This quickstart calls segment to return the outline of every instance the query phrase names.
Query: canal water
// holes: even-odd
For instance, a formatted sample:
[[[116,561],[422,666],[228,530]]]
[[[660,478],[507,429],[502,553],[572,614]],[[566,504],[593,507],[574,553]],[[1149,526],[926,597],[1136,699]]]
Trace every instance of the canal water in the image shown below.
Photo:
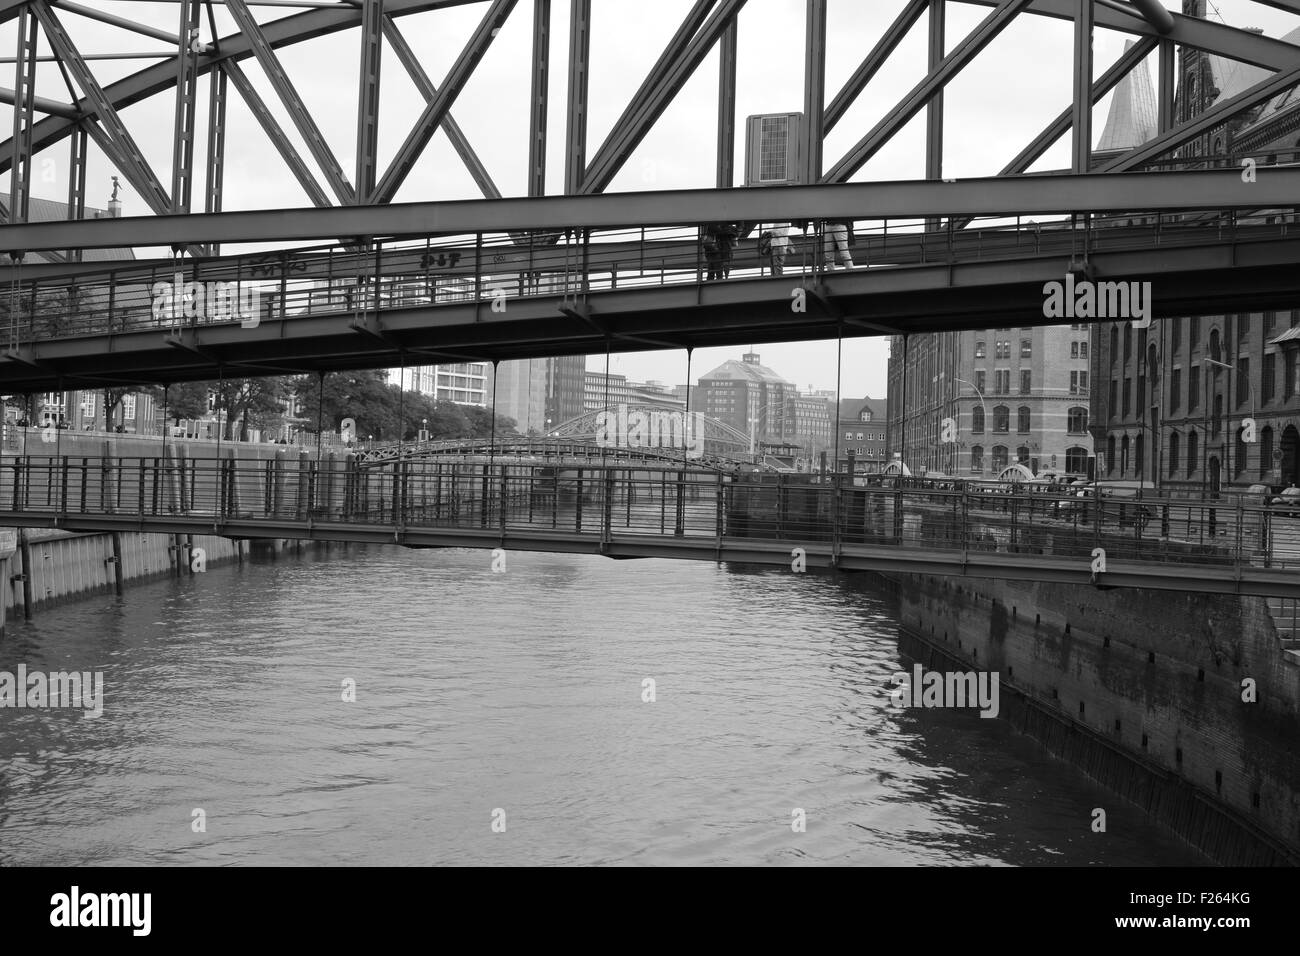
[[[831,576],[686,562],[511,553],[497,574],[487,551],[353,547],[222,568],[57,608],[11,626],[0,648],[0,670],[102,670],[106,687],[103,716],[86,720],[78,710],[0,709],[0,864],[784,864],[1187,865],[1203,859],[1033,742],[972,711],[896,710],[889,700],[890,675],[911,665],[897,650],[897,622],[890,600],[862,576]],[[1097,807],[1107,810],[1107,832],[1089,829]],[[355,681],[355,701],[343,701],[348,681]]]

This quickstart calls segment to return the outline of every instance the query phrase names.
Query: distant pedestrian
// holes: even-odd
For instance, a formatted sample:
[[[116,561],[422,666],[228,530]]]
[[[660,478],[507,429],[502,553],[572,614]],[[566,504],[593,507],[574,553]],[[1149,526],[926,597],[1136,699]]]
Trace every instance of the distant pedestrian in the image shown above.
[[[824,262],[827,270],[833,270],[837,262],[847,268],[852,269],[854,265],[850,251],[850,246],[852,239],[851,223],[847,221],[826,221],[824,225]]]
[[[768,260],[772,275],[777,276],[783,275],[785,261],[791,245],[790,237],[791,227],[789,223],[780,222],[774,224],[760,234],[758,251],[760,255]]]
[[[721,278],[729,278],[733,251],[741,230],[736,222],[718,224],[717,230],[718,248],[721,270]]]
[[[722,278],[722,263],[719,239],[716,225],[710,224],[704,228],[702,239],[702,248],[706,266],[706,281],[714,281]]]

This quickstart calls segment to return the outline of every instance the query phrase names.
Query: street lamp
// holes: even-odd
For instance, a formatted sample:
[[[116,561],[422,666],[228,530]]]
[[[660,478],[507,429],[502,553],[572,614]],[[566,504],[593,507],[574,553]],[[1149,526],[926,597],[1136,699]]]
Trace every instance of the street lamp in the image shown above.
[[[969,385],[976,393],[979,399],[983,413],[984,419],[984,424],[986,429],[990,427],[985,400],[981,390],[973,383],[958,378],[954,378],[955,383]],[[983,473],[983,459],[981,459],[981,476]],[[961,471],[959,465],[953,472]]]
[[[1207,357],[1202,360],[1209,364],[1217,366],[1239,374],[1239,370],[1235,366],[1216,360]],[[1256,406],[1253,385],[1247,376],[1247,384],[1249,392],[1251,405],[1251,420],[1255,419],[1256,415]],[[1225,438],[1225,447],[1226,445],[1226,436]]]

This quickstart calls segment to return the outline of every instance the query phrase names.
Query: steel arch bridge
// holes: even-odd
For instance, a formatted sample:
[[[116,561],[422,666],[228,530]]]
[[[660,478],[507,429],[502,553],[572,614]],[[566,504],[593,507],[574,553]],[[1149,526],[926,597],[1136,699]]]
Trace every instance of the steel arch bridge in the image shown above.
[[[916,217],[953,233],[979,217],[1191,209],[1293,207],[1300,169],[1265,170],[1252,193],[1240,187],[1235,172],[1186,171],[1177,151],[1300,83],[1300,46],[1257,33],[1170,12],[1155,0],[900,0],[898,13],[836,92],[826,88],[828,0],[806,0],[798,186],[735,192],[736,87],[742,20],[761,15],[762,0],[695,0],[601,143],[588,140],[594,17],[602,11],[590,0],[571,0],[566,43],[548,0],[278,0],[162,0],[177,26],[120,16],[111,0],[0,0],[0,42],[14,42],[14,83],[0,98],[12,106],[12,135],[0,145],[0,171],[12,174],[0,245],[13,258],[4,275],[12,290],[28,291],[22,268],[71,269],[87,250],[169,245],[201,262],[216,258],[221,243],[347,242],[353,250],[387,238],[471,233],[516,236],[525,230],[610,228],[744,218],[833,218],[848,197],[886,217]],[[1073,100],[998,171],[997,179],[945,182],[944,93],[1013,23],[1071,21]],[[620,172],[713,50],[718,50],[716,175],[700,189],[663,193],[608,193]],[[528,158],[523,198],[508,198],[452,116],[452,107],[484,108],[462,95],[505,26],[525,19],[531,34],[531,55],[511,65],[529,120],[510,133]],[[354,38],[356,57],[355,155],[346,168],[285,62],[296,46],[337,34]],[[237,97],[249,110],[280,158],[282,182],[296,183],[311,206],[276,210],[232,209],[224,177],[235,147],[226,137],[228,107]],[[1093,153],[1092,106],[1150,57],[1156,59],[1158,129],[1146,143],[1099,157]],[[905,37],[922,30],[929,50],[924,76],[840,156],[823,156],[827,134],[841,126],[877,73],[897,59]],[[1263,70],[1263,79],[1191,116],[1176,112],[1175,67],[1179,48],[1199,50]],[[446,134],[484,198],[461,202],[395,201],[438,130]],[[464,7],[478,22],[439,84],[434,82],[403,28],[432,21]],[[85,220],[87,163],[94,149],[114,167],[154,215]],[[926,133],[918,183],[871,185],[850,183],[923,112]],[[68,150],[68,222],[33,222],[31,198],[40,165],[55,148]],[[1136,42],[1100,74],[1093,61],[1092,37],[1101,28],[1127,34]],[[385,111],[384,79],[411,84],[425,103],[415,120]],[[823,303],[835,326],[852,334],[880,334],[897,328],[871,324],[832,301]],[[25,351],[12,341],[2,364],[59,374],[59,358]],[[1025,175],[1055,142],[1070,137],[1069,172]],[[965,36],[948,35],[946,11],[956,3],[982,9],[983,19]],[[561,192],[548,195],[547,154],[553,136],[563,138]],[[151,102],[169,110],[173,121],[166,137],[128,108]],[[560,307],[614,341],[618,330],[589,316],[578,293]],[[380,163],[380,120],[405,131],[389,163]],[[357,333],[386,340],[400,354],[404,334],[372,321]],[[566,75],[564,101],[552,104],[552,64]],[[105,50],[86,46],[86,24],[113,38]],[[1300,0],[1254,0],[1259,5],[1300,15]],[[208,376],[206,368],[170,370],[173,380]],[[154,61],[123,76],[110,63]],[[753,340],[769,341],[790,331],[774,327]],[[1300,293],[1300,283],[1283,284],[1276,297]],[[163,45],[142,55],[140,37]],[[281,356],[274,371],[293,368],[292,356]],[[955,313],[931,325],[961,324]]]

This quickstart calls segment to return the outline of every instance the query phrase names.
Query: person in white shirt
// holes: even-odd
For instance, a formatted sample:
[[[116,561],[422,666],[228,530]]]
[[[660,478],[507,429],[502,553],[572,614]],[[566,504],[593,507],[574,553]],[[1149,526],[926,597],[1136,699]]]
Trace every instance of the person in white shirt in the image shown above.
[[[769,227],[766,232],[770,233],[770,246],[768,257],[772,275],[778,276],[783,274],[785,261],[792,244],[790,238],[792,230],[789,223],[779,222]]]

